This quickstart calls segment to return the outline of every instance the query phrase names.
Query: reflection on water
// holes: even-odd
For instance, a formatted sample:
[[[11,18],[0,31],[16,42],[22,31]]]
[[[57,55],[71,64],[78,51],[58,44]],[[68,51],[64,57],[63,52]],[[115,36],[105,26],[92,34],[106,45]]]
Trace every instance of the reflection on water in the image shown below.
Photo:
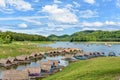
[[[120,44],[111,44],[111,47],[108,46],[102,43],[96,43],[98,44],[92,43],[78,42],[57,42],[53,44],[46,44],[41,46],[49,46],[55,48],[60,48],[58,47],[67,48],[74,48],[83,49],[83,51],[88,52],[96,52],[94,51],[100,52],[104,52],[106,55],[110,52],[114,52],[118,55],[116,56],[120,56],[120,51],[119,47],[120,49]]]
[[[28,67],[35,67],[39,65],[39,62],[43,61],[52,60],[59,60],[60,61],[60,65],[63,66],[67,66],[69,64],[68,61],[62,60],[64,57],[65,56],[57,56],[53,57],[46,57],[45,59],[39,60],[35,62],[31,62],[30,64],[17,66],[16,70],[17,69],[18,70],[22,70]],[[0,69],[0,79],[2,79],[2,71],[5,71],[2,69]]]

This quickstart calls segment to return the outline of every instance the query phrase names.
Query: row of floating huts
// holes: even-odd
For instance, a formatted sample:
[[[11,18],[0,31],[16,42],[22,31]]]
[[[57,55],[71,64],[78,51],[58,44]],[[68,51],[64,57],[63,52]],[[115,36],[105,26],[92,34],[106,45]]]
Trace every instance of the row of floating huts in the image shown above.
[[[23,55],[15,57],[9,57],[6,59],[0,59],[0,67],[4,67],[7,68],[13,66],[15,66],[23,64],[28,64],[33,60],[40,59],[44,57],[43,53],[32,53],[32,54],[28,56],[29,55]]]
[[[80,60],[84,60],[97,57],[105,57],[106,56],[104,52],[85,52],[81,53],[78,53],[73,57]],[[109,52],[108,55],[109,56],[115,56],[117,55],[113,52]]]
[[[2,80],[30,80],[34,79],[34,80],[41,77],[46,77],[46,74],[48,76],[53,73],[56,69],[59,71],[61,69],[59,63],[61,63],[57,60],[49,60],[45,62],[39,62],[39,65],[36,67],[29,67],[23,70],[12,70],[14,69],[3,71],[2,75],[3,73]]]
[[[14,58],[15,57],[10,57],[6,59],[1,59],[0,62],[0,66],[3,67],[10,67],[14,65],[27,64],[28,62],[28,64],[33,60],[37,60],[42,58],[46,56],[53,56],[64,55],[68,55],[70,57],[75,57],[76,59],[83,60],[89,59],[94,57],[98,57],[105,56],[105,53],[103,52],[83,52],[83,50],[72,48],[64,48],[60,50],[50,51],[45,53],[43,52],[37,53],[33,53],[29,55],[26,55],[18,56]],[[10,69],[12,70],[7,70],[3,71],[3,73],[2,80],[29,80],[38,78],[43,77],[49,76],[49,75],[53,73],[61,70],[61,67],[59,65],[60,62],[57,60],[49,60],[45,62],[40,62],[38,66],[36,67],[29,67],[23,70],[16,70]],[[109,55],[110,56],[115,56],[115,53],[114,52],[110,52]]]
[[[47,56],[52,56],[50,57],[55,56],[69,54],[74,54],[74,55],[79,52],[80,54],[82,51],[82,50],[74,48],[64,48],[60,50],[51,51],[45,52],[47,53],[41,52],[37,53],[33,53],[29,55],[23,55],[15,57],[9,57],[6,59],[0,59],[0,67],[9,68],[10,67],[19,65],[24,64],[29,64],[30,62],[35,60],[36,61],[46,57]]]
[[[2,80],[29,80],[38,78],[43,77],[49,76],[49,75],[59,71],[64,67],[60,66],[59,65],[60,62],[57,60],[49,60],[45,62],[40,62],[38,66],[36,67],[29,67],[23,70],[9,69],[11,70],[4,70],[2,73]],[[14,57],[16,58],[12,57],[8,57],[7,59],[1,59],[0,62],[0,66],[3,67],[7,68],[16,65],[14,66],[18,65],[25,64],[29,63],[28,64],[33,60],[37,60],[42,58],[45,57],[45,53],[47,56],[51,56],[52,53],[52,56],[55,56],[56,54],[58,55],[62,55],[63,53],[66,54],[70,54],[80,52],[81,50],[70,48],[65,48],[61,50],[51,51],[44,53],[43,52],[37,53],[33,53],[29,55],[25,55]],[[55,55],[53,55],[54,53]]]

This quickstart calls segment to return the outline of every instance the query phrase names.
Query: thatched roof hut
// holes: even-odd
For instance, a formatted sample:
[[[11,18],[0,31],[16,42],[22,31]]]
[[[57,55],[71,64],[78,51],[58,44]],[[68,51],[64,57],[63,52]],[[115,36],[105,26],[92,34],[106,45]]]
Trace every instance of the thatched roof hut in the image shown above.
[[[53,65],[53,62],[45,61],[44,62],[40,62],[40,65],[46,65],[44,64]]]
[[[15,58],[13,57],[8,57],[7,59],[13,63],[11,64],[15,64],[15,65],[19,63],[15,62]]]
[[[27,56],[25,55],[21,55],[23,56],[17,56],[15,59],[15,61],[22,61],[29,60]]]
[[[29,58],[36,58],[37,57],[37,53],[33,53],[29,55]]]
[[[48,60],[48,62],[53,62],[53,65],[54,67],[58,67],[60,62],[57,60]]]
[[[3,76],[2,80],[29,80],[29,76],[27,75],[29,75],[27,71],[13,70],[5,70],[7,71],[3,71]]]
[[[53,66],[53,62],[47,62],[49,61],[45,62],[40,62],[40,66],[42,70],[43,71],[47,72],[51,72],[51,70]]]
[[[12,62],[14,62],[14,59],[16,58],[12,57],[8,57],[9,58],[6,58]]]
[[[44,52],[38,52],[43,55],[46,53]]]
[[[1,58],[0,63],[4,63],[9,64],[7,63],[12,63],[10,60],[6,59],[2,59]]]
[[[1,59],[0,62],[0,66],[7,67],[12,65],[12,62],[10,60],[6,59]]]
[[[117,55],[113,52],[109,52],[108,55],[109,56],[115,56]]]
[[[53,65],[45,64],[40,66],[42,67],[41,68],[43,72],[51,72],[52,66]]]
[[[25,69],[25,71],[28,71],[30,77],[40,77],[41,73],[41,69],[40,66],[38,67],[30,67]]]

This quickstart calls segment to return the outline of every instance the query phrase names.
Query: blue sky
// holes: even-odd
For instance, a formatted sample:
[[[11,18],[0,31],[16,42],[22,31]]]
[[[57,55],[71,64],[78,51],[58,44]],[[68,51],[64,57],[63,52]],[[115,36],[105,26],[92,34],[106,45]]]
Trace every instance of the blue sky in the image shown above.
[[[66,34],[71,34],[78,31],[89,30],[120,30],[120,0],[0,0],[0,30],[5,31],[12,31],[22,33],[34,34],[38,34],[42,35],[47,36],[51,34],[61,35]]]

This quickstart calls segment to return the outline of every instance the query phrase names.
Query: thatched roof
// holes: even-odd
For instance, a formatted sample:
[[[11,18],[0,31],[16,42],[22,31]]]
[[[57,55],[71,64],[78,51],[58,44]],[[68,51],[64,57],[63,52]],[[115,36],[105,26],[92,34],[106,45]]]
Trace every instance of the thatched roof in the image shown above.
[[[29,80],[29,76],[27,75],[29,75],[27,71],[13,70],[5,70],[7,71],[3,71],[3,79],[1,80]]]
[[[90,54],[90,52],[84,52],[84,54],[83,52],[84,56],[89,56]]]
[[[0,62],[0,64],[7,64],[8,62],[13,63],[7,59],[1,59]]]
[[[38,53],[44,55],[46,53],[44,52],[40,52]]]
[[[40,62],[40,66],[42,70],[46,70],[49,71],[53,65],[53,62],[46,61],[48,62]]]
[[[66,53],[65,58],[72,58],[74,56],[72,55],[67,54]]]
[[[57,60],[48,60],[48,62],[53,62],[53,65],[57,67],[59,65],[59,61]]]
[[[52,66],[53,65],[47,64],[44,64],[40,65],[42,70],[50,71],[50,70]]]
[[[24,70],[29,72],[29,74],[33,74],[38,73],[40,74],[41,72],[41,68],[39,67],[29,67]]]
[[[32,54],[29,55],[35,57],[36,53],[32,53]]]
[[[24,60],[28,57],[24,55],[20,56],[17,56],[16,59],[19,60]]]
[[[53,65],[53,62],[46,61],[44,62],[40,62],[40,65],[48,64],[49,65]]]
[[[84,54],[80,53],[78,54],[74,55],[76,56],[84,56]]]
[[[7,59],[11,61],[12,62],[13,62],[15,58],[13,57],[8,57]]]

